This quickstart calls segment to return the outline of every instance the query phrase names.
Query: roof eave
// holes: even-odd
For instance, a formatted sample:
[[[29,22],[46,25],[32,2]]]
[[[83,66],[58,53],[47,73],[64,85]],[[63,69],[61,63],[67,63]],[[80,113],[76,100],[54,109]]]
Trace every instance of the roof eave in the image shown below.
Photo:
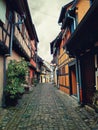
[[[66,12],[68,7],[69,6],[73,4],[74,0],[69,3],[65,5],[61,8],[60,17],[59,15],[58,23],[62,23],[62,20],[65,15]]]

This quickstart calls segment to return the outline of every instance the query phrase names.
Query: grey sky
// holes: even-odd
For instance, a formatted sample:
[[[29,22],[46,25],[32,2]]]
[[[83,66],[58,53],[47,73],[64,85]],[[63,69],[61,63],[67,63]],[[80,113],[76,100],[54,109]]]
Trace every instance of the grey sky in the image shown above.
[[[37,34],[39,39],[38,52],[39,56],[40,56],[45,60],[49,62],[52,60],[52,56],[50,54],[50,42],[55,39],[55,38],[58,34],[60,31],[60,26],[58,24],[58,20],[62,6],[68,3],[73,0],[28,0],[29,5],[32,18],[34,24],[36,28]]]

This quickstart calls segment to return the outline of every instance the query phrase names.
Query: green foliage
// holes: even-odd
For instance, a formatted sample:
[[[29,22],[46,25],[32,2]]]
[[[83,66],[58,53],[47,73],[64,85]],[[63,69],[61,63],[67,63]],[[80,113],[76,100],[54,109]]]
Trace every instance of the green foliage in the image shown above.
[[[20,86],[19,88],[18,86],[18,91],[20,94],[24,93],[24,87]]]
[[[26,82],[25,79],[26,74],[28,71],[28,64],[23,58],[22,60],[17,62],[16,60],[11,60],[9,64],[8,63],[7,76],[7,84],[5,89],[5,93],[6,95],[10,95],[10,98],[14,98],[17,97],[18,93],[23,93],[24,91],[24,87],[21,85],[24,84]]]

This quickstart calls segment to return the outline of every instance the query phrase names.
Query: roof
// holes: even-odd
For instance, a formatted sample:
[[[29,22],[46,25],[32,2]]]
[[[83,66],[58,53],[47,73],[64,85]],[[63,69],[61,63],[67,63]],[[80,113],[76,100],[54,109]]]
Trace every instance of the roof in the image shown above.
[[[70,10],[68,10],[65,15],[65,17],[62,24],[61,29],[61,30],[66,28],[67,24],[68,26],[72,20],[69,16],[68,18],[69,11]]]
[[[63,33],[62,30],[55,39],[50,43],[50,46],[51,54],[55,53],[53,51],[54,46],[55,47],[57,48],[61,42]],[[56,50],[57,52],[57,49]]]
[[[65,13],[66,13],[68,7],[73,4],[74,0],[73,1],[65,5],[61,8],[60,17],[59,15],[58,23],[62,23],[62,21],[65,17]]]
[[[43,63],[43,59],[38,55],[37,56],[37,62]]]
[[[43,65],[49,73],[50,71],[51,73],[51,70],[48,66],[48,64],[47,66],[45,62],[44,61]]]
[[[50,51],[52,55],[53,53],[53,47],[56,40],[55,38],[50,44]]]

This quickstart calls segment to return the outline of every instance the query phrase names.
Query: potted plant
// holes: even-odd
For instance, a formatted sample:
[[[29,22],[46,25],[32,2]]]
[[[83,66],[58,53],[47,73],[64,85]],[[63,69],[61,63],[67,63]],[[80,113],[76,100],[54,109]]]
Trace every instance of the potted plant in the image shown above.
[[[16,79],[13,79],[11,84],[7,84],[6,88],[5,89],[5,104],[8,106],[13,105],[11,106],[15,106],[17,104],[18,98],[18,87],[17,87],[19,84],[17,77]]]
[[[24,92],[24,88],[22,84],[26,83],[25,82],[25,77],[26,73],[28,70],[28,64],[23,58],[22,60],[17,62],[18,61],[13,60],[12,59],[8,65],[7,74],[7,81],[4,93],[5,93],[5,102],[7,106],[11,105],[13,106],[17,104],[18,97],[19,99]]]

